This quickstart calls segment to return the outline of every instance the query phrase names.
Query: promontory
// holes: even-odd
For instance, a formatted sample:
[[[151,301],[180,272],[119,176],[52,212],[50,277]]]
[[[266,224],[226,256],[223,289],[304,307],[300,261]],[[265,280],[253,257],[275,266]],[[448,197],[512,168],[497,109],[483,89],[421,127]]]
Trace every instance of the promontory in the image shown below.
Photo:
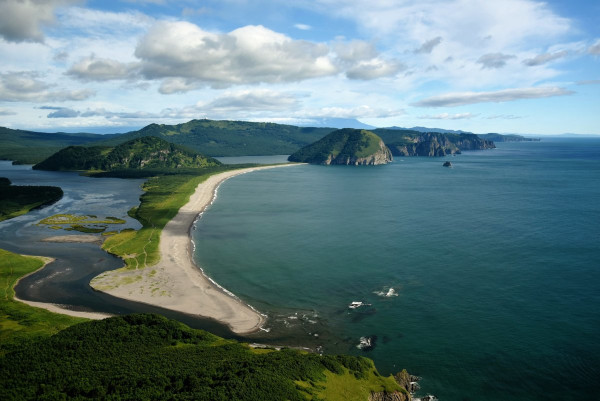
[[[382,139],[372,132],[366,130],[350,129],[339,129],[327,135],[321,139],[301,149],[289,156],[288,160],[294,162],[303,162],[313,164],[332,165],[377,165],[389,163],[393,160],[391,152]]]

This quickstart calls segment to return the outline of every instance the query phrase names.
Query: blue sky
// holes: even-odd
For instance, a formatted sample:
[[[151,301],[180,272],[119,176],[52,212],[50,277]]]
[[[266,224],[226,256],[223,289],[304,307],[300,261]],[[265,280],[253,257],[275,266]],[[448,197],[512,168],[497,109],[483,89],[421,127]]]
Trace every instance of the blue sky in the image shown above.
[[[538,2],[531,0],[375,0],[363,1],[341,0],[216,0],[113,0],[0,0],[0,126],[36,130],[95,131],[101,126],[116,132],[153,123],[175,124],[197,118],[264,121],[307,125],[316,118],[354,118],[373,126],[423,126],[472,131],[548,135],[564,133],[600,134],[600,2],[588,0]]]

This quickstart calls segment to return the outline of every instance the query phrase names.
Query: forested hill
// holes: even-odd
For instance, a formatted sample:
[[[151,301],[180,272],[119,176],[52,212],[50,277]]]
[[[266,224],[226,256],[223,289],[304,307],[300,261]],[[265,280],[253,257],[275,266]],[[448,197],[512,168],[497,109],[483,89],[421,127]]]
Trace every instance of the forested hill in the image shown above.
[[[399,385],[393,377],[383,377],[378,374],[371,360],[360,357],[337,355],[321,355],[288,349],[253,349],[236,341],[223,339],[201,330],[195,330],[175,321],[155,315],[131,315],[84,323],[70,327],[49,338],[38,339],[13,348],[4,355],[0,355],[0,400],[49,400],[72,399],[139,400],[287,400],[295,401],[318,400],[346,400],[349,393],[356,400],[369,400],[374,394],[381,399],[404,401],[410,399],[407,391]]]
[[[381,139],[371,131],[355,129],[341,129],[333,132],[312,144],[306,146],[291,155],[288,159],[289,161],[328,165],[332,164],[343,165],[376,165],[388,163],[392,161],[392,156],[390,151]]]
[[[132,169],[162,169],[197,168],[221,165],[219,161],[158,138],[149,136],[130,140],[115,147],[99,146],[86,147],[82,146],[71,146],[61,150],[33,167],[33,169],[44,170],[93,170],[110,171]]]
[[[88,144],[109,138],[105,135],[81,133],[46,133],[22,130],[18,130],[2,127],[0,127],[0,159],[9,160],[14,160],[21,164],[33,164],[38,162],[67,146]]]
[[[317,140],[336,129],[330,128],[321,128],[301,127],[271,123],[263,123],[239,121],[232,121],[204,120],[193,120],[179,125],[150,124],[140,130],[114,136],[99,144],[113,146],[128,140],[148,136],[155,136],[176,144],[182,145],[206,155],[213,156],[235,156],[291,154],[300,148]]]

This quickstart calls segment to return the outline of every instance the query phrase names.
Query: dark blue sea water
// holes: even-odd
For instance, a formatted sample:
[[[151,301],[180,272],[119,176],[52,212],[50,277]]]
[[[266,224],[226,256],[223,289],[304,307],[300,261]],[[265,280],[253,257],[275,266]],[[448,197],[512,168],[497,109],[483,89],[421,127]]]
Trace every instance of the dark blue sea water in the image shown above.
[[[422,377],[422,391],[435,394],[443,401],[468,400],[588,400],[600,398],[600,139],[545,139],[540,142],[500,143],[495,150],[472,152],[449,158],[399,158],[391,165],[371,167],[331,167],[304,165],[256,172],[228,180],[220,187],[217,200],[199,221],[195,234],[197,261],[217,282],[270,316],[271,335],[298,345],[322,346],[325,352],[348,352],[373,357],[381,373],[388,374],[404,368]],[[355,348],[361,336],[377,336],[376,347],[368,353]],[[351,311],[346,307],[353,300],[373,304]],[[382,297],[392,287],[398,296]],[[452,161],[454,168],[441,167],[446,159]]]

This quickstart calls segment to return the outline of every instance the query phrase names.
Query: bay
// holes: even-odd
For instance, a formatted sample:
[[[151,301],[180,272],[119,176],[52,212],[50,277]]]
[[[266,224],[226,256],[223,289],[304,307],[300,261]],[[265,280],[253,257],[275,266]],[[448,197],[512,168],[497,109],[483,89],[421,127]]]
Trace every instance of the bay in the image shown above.
[[[230,179],[219,188],[217,200],[203,216],[194,233],[197,263],[217,282],[268,315],[272,339],[313,347],[319,346],[327,352],[348,352],[373,358],[382,374],[394,373],[403,368],[423,377],[421,391],[435,394],[442,400],[474,400],[591,399],[600,392],[600,255],[600,139],[554,139],[538,142],[500,143],[495,150],[471,152],[448,158],[398,158],[392,165],[369,167],[301,166],[257,172]],[[377,336],[376,347],[368,353],[355,348],[361,336]],[[373,305],[350,311],[346,306],[352,301],[364,301]],[[442,168],[443,161],[452,160],[453,168]],[[392,287],[398,296],[383,297]]]

